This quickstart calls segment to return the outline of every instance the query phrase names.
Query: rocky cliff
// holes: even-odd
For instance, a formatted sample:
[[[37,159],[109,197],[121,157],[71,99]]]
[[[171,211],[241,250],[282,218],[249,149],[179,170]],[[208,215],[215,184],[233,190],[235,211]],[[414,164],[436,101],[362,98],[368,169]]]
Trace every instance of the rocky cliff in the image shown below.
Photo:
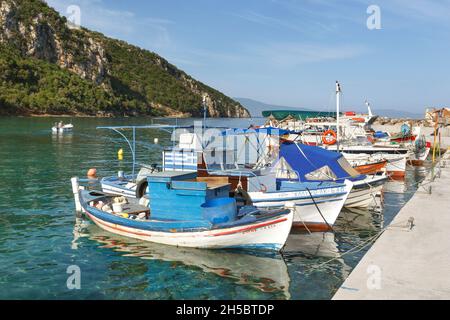
[[[68,113],[125,115],[136,115],[140,114],[155,115],[199,116],[202,112],[202,97],[205,95],[210,117],[249,117],[248,111],[237,102],[191,77],[158,55],[92,31],[82,28],[77,29],[69,28],[66,18],[61,16],[42,0],[0,0],[0,82],[2,87],[0,93],[0,113]]]

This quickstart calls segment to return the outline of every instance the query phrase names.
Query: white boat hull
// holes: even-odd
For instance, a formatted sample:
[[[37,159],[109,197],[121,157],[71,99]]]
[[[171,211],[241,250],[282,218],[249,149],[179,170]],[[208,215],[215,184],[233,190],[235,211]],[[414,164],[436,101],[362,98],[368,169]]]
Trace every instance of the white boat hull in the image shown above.
[[[248,193],[254,205],[259,208],[275,208],[288,207],[292,204],[295,204],[293,223],[294,227],[298,227],[307,229],[311,231],[321,231],[330,229],[334,224],[353,186],[351,181],[345,180],[345,187],[337,188],[328,191],[331,196],[322,196],[319,198],[316,190],[311,190],[314,202],[307,191],[285,191],[276,193],[252,192]],[[338,195],[333,195],[333,193],[343,193]],[[278,198],[275,202],[273,198]]]
[[[72,132],[73,128],[73,125],[69,124],[70,125],[66,125],[62,127],[52,127],[52,132],[55,133],[59,133]]]
[[[88,212],[83,210],[92,221],[103,230],[116,234],[141,240],[168,245],[185,247],[215,249],[228,248],[263,248],[268,249],[281,250],[285,243],[292,227],[293,213],[260,222],[254,224],[223,229],[194,232],[182,232],[176,233],[160,232],[138,229],[128,227],[111,223],[97,218]]]
[[[353,165],[360,165],[369,162],[374,161],[387,160],[388,162],[386,165],[386,171],[394,177],[400,178],[405,176],[406,167],[407,159],[409,154],[383,153],[366,154],[364,153],[348,153],[344,152],[343,154],[346,159]]]
[[[348,197],[344,205],[347,208],[364,208],[376,205],[375,196],[382,190],[383,186],[378,186],[378,187],[353,190]]]
[[[366,208],[378,205],[377,204],[376,197],[382,190],[386,179],[385,176],[378,176],[374,178],[368,178],[364,180],[360,181],[354,182],[354,186],[347,199],[343,207],[350,208]],[[377,181],[383,182],[382,184],[376,185]]]

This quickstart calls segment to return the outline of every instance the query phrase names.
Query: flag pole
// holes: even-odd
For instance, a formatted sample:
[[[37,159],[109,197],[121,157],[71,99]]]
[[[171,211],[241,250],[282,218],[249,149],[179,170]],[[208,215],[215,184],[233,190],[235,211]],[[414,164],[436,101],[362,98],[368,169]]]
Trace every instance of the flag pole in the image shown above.
[[[338,81],[336,81],[336,123],[337,125],[336,132],[337,152],[340,152],[340,147],[339,143],[340,137],[340,128],[339,124],[340,120],[340,96],[341,90],[340,85]]]

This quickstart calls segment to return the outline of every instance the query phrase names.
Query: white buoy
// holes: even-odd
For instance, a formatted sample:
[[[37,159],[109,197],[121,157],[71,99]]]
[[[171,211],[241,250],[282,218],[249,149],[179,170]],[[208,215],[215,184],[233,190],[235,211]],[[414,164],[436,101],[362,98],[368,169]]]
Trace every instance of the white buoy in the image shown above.
[[[74,197],[76,211],[82,211],[81,202],[80,204],[79,195],[79,182],[78,177],[74,177],[72,178],[71,179],[72,189]]]
[[[158,138],[154,138],[154,144],[159,144],[159,139]]]

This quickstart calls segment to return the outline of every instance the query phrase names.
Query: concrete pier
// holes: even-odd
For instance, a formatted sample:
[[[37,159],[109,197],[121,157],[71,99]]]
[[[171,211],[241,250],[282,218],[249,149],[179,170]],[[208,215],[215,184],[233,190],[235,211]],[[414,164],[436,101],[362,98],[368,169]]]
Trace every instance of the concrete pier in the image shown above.
[[[386,299],[450,299],[450,160],[441,162],[445,167],[441,169],[441,174],[437,176],[433,182],[420,188],[408,203],[403,207],[391,224],[365,255],[333,297],[333,300],[369,299],[373,300]],[[409,217],[414,217],[414,225],[411,230],[408,226]],[[427,190],[431,185],[431,194]]]

